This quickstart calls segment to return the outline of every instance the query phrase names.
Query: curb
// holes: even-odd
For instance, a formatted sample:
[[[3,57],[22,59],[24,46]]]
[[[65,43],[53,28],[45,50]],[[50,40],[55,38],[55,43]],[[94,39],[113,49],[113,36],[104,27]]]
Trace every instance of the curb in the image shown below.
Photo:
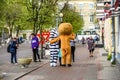
[[[35,71],[40,68],[49,63],[50,62],[45,62],[47,63],[44,63],[41,65],[29,71],[18,77],[13,80],[18,80],[23,77],[32,72]]]

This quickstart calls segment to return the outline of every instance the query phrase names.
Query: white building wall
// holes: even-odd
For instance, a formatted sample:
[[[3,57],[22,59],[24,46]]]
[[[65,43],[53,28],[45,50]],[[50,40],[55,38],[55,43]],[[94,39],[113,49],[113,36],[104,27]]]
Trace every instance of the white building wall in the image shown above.
[[[81,0],[77,1],[69,1],[68,5],[69,3],[72,9],[73,8],[75,7],[75,11],[81,13],[79,14],[83,16],[84,24],[83,29],[85,30],[92,29],[90,28],[94,29],[95,27],[94,22],[90,22],[90,15],[94,15],[94,14],[96,10],[96,3],[95,5],[96,2],[92,0],[86,0],[88,1]],[[65,2],[60,2],[58,3],[64,5]]]

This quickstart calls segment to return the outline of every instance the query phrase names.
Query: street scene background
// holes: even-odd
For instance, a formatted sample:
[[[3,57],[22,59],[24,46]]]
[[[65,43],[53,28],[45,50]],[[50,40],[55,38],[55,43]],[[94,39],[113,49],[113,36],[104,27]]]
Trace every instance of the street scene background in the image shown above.
[[[82,44],[78,43],[76,43],[75,58],[75,62],[72,62],[72,67],[63,67],[59,66],[59,62],[58,65],[55,67],[50,67],[49,60],[49,55],[46,55],[47,58],[45,58],[41,60],[43,62],[32,62],[29,66],[28,68],[21,68],[21,66],[20,64],[16,65],[10,63],[10,53],[7,53],[6,49],[6,45],[2,46],[0,49],[1,56],[0,57],[0,71],[1,75],[4,74],[5,74],[1,80],[119,80],[120,78],[119,74],[120,74],[118,69],[117,66],[112,66],[110,62],[106,60],[106,53],[103,48],[100,48],[96,47],[94,53],[94,57],[89,57],[89,53],[87,48],[85,44],[84,47]],[[17,56],[18,54],[18,59],[21,58],[28,57],[32,57],[32,52],[31,47],[29,41],[27,41],[19,45]]]

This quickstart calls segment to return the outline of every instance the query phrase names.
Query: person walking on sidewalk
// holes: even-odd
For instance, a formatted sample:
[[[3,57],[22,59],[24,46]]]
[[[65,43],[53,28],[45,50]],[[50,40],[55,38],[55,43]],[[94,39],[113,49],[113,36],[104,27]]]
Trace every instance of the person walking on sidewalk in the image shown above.
[[[11,58],[11,63],[16,64],[17,64],[17,47],[18,49],[17,43],[17,39],[15,38],[11,38],[11,40],[9,44],[10,44],[10,48]]]
[[[39,53],[38,52],[39,43],[39,39],[37,37],[34,33],[31,34],[32,38],[31,41],[31,45],[33,53],[33,61],[36,62],[37,62],[37,56],[40,63],[41,62]]]
[[[83,47],[85,43],[85,38],[83,36],[81,40]]]
[[[89,51],[90,57],[93,57],[93,53],[95,49],[95,43],[91,35],[89,39],[88,37],[87,44],[87,46]]]
[[[75,61],[75,40],[71,40],[70,42],[71,48],[71,56],[74,63]]]

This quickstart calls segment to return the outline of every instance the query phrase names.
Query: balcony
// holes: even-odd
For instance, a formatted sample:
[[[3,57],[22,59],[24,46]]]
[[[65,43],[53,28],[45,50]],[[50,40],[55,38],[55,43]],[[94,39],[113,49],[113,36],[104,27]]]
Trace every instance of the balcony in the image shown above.
[[[96,10],[96,13],[104,13],[104,10]]]
[[[104,3],[97,3],[97,7],[104,7]]]
[[[104,18],[105,16],[105,14],[103,13],[98,13],[100,14],[96,14],[96,18]]]
[[[96,14],[96,16],[104,16],[104,13],[100,13],[102,14]]]

